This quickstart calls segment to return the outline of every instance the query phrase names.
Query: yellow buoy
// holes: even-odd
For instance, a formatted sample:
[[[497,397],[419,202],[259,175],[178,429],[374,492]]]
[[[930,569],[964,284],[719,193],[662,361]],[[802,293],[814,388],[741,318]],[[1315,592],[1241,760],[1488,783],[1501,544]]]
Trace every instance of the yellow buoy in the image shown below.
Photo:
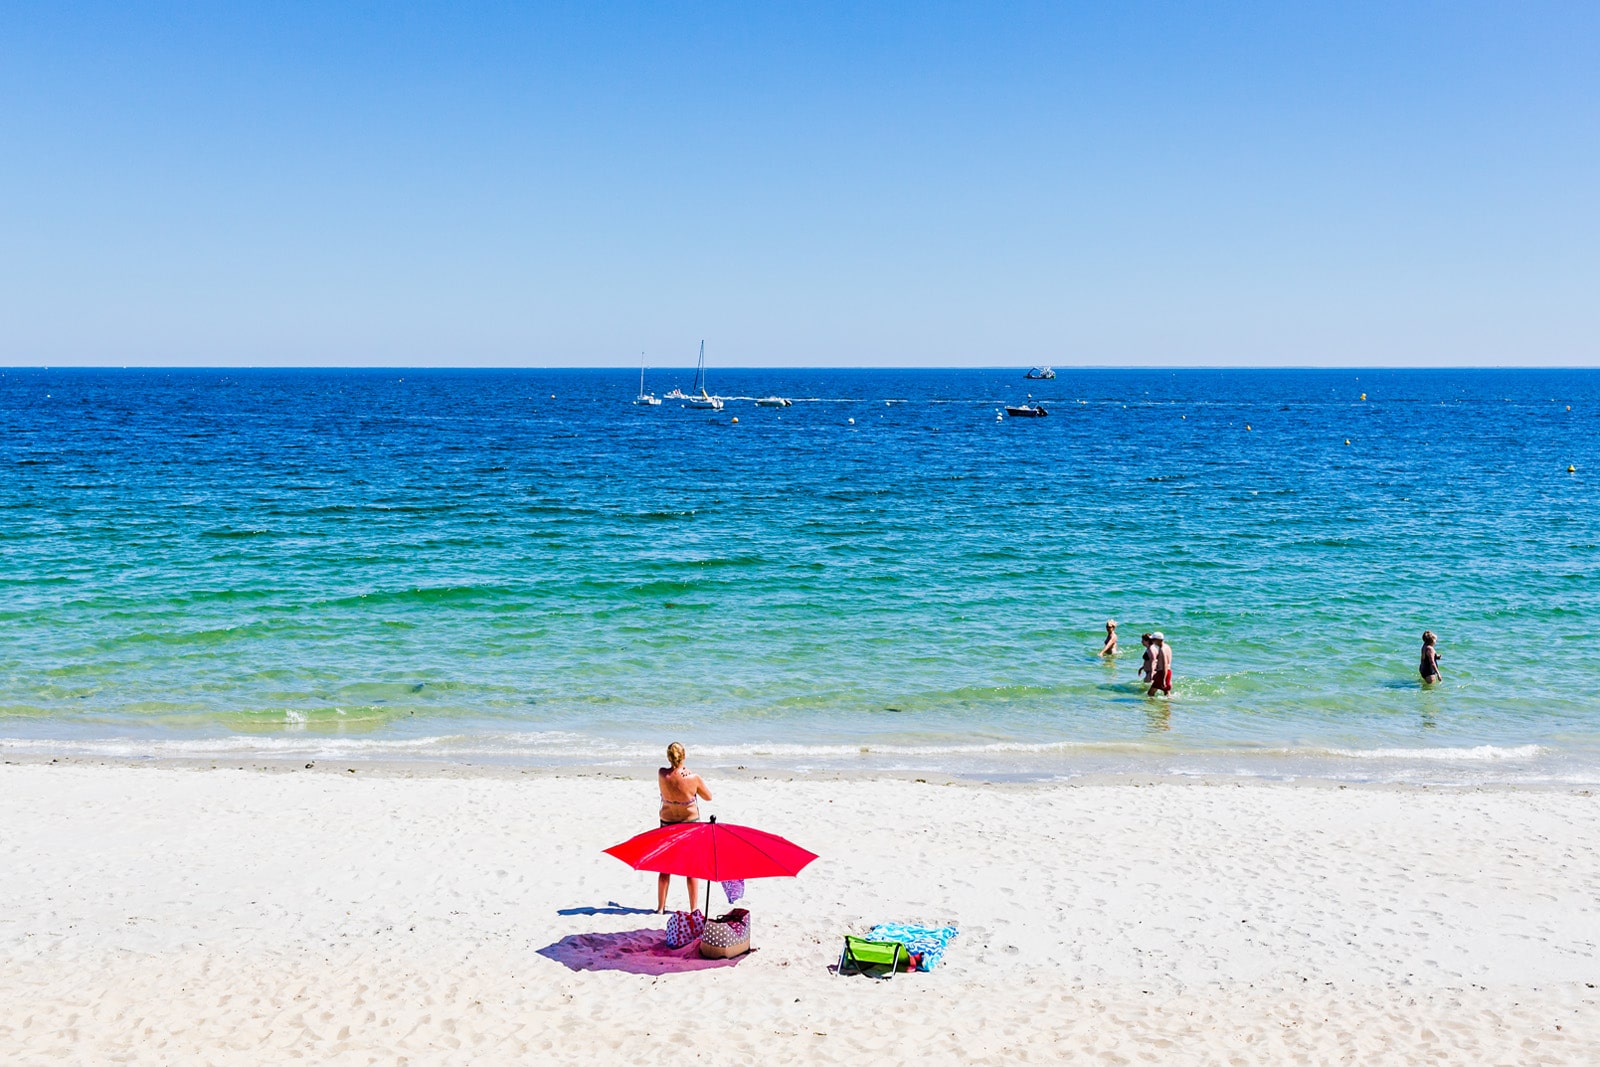
[[[1566,405],[1566,410],[1570,412],[1571,410],[1571,405]]]
[[[1252,430],[1252,426],[1250,424],[1246,424],[1246,428],[1247,432]]]
[[[1362,393],[1360,397],[1361,400],[1364,401],[1368,398],[1366,393]]]
[[[1351,443],[1350,439],[1345,439],[1344,444],[1348,447]]]
[[[1575,465],[1569,465],[1568,470],[1569,473],[1575,473]]]
[[[732,423],[736,425],[739,421],[739,420],[737,416],[736,416],[732,418]]]

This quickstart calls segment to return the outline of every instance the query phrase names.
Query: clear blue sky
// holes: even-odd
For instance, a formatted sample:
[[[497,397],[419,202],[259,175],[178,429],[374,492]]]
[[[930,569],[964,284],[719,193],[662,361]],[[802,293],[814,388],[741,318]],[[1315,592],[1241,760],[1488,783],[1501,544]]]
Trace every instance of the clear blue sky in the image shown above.
[[[713,362],[729,365],[1259,364],[1286,365],[1600,364],[1600,5],[1592,2],[909,4],[0,3],[0,363],[566,366],[691,363],[701,337]]]

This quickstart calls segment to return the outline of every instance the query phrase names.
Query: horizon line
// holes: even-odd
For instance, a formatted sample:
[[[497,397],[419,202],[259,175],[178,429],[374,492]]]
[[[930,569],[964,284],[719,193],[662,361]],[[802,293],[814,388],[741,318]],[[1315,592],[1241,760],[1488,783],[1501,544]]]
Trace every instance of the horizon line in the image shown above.
[[[1040,364],[988,363],[959,365],[937,364],[767,364],[730,364],[717,367],[719,373],[734,371],[957,371],[1026,370],[1035,366],[1077,371],[1191,371],[1214,370],[1245,371],[1450,371],[1509,370],[1600,371],[1600,364],[1501,364],[1493,363],[1375,365],[1340,364],[1240,364],[1210,363],[1184,364]],[[455,365],[433,364],[216,364],[110,363],[0,364],[0,374],[13,371],[88,370],[154,370],[210,372],[254,371],[599,371],[640,369],[639,364],[471,364]],[[644,370],[692,367],[693,363],[646,364]]]

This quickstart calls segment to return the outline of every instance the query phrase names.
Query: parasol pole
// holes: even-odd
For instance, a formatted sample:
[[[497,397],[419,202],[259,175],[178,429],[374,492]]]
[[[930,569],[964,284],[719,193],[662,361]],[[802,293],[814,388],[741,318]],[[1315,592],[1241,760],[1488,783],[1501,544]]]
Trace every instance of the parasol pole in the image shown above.
[[[717,848],[716,844],[717,836],[713,830],[718,818],[714,814],[709,817],[709,822],[713,829],[711,835],[712,867],[713,871],[717,870]],[[712,892],[710,885],[710,879],[707,879],[705,887],[706,897],[705,904],[706,908],[705,915],[708,923],[710,920],[710,900]]]

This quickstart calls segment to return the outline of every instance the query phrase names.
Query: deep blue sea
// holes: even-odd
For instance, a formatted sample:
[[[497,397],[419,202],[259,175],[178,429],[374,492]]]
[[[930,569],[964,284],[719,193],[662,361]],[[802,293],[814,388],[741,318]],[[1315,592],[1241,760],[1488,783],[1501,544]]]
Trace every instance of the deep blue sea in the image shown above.
[[[1600,371],[1064,370],[1051,382],[1007,370],[717,370],[708,388],[728,399],[722,412],[634,405],[638,370],[3,370],[0,382],[0,750],[147,756],[241,754],[563,765],[648,762],[679,738],[699,765],[1035,776],[1134,771],[1457,781],[1600,781],[1600,508]],[[1147,698],[1136,680],[1139,632],[1161,629],[1174,649],[1176,688],[1170,699]],[[1444,683],[1424,688],[1416,672],[1422,630],[1438,632]],[[1096,656],[1106,618],[1116,618],[1126,654],[1110,663]],[[685,369],[648,372],[654,393],[691,385]],[[1045,419],[1001,416],[1030,394],[1049,409]],[[751,396],[793,397],[792,408],[758,408]]]

